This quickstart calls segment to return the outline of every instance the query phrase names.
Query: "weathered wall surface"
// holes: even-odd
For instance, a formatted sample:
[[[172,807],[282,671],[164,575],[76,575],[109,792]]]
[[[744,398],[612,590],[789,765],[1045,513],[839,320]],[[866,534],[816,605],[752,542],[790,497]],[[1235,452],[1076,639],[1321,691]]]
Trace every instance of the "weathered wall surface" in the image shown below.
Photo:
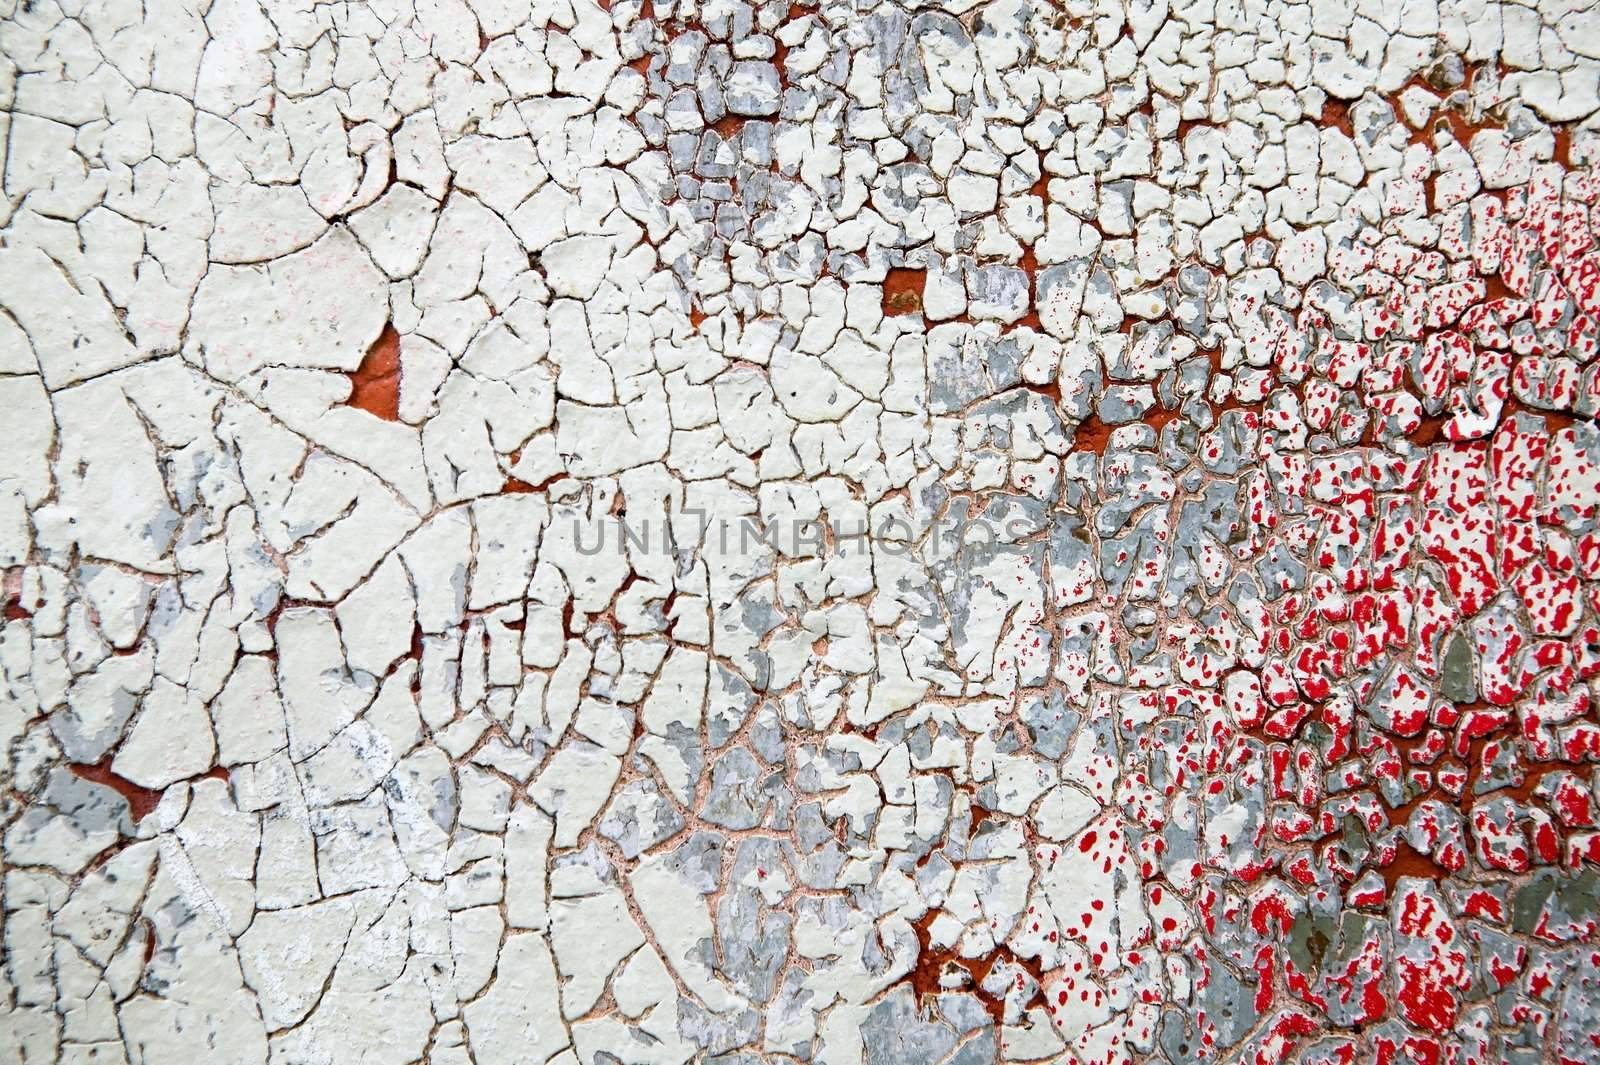
[[[611,1065],[1057,1062],[1600,1063],[1600,427],[1600,16],[1590,0],[1495,0],[685,2],[597,0],[0,0],[0,846],[0,1061],[50,1063]]]

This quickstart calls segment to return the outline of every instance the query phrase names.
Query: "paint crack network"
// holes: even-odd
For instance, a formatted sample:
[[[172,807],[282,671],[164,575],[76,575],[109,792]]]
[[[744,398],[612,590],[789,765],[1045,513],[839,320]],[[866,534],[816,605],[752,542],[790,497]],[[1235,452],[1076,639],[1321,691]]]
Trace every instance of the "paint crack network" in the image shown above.
[[[1600,22],[1595,0],[209,0],[0,0],[0,1061],[44,1065],[636,1065],[1120,1063],[1595,1065],[1600,1059]]]

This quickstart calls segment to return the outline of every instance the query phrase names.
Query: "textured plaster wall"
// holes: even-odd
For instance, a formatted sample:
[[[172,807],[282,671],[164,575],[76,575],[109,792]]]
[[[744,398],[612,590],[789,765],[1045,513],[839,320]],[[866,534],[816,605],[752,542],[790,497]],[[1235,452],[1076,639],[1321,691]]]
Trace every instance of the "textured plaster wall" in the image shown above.
[[[1541,1065],[1600,1062],[1600,132],[1600,13],[1589,0],[707,2],[647,0],[0,0],[0,1062],[114,1065],[657,1065],[1248,1062]]]

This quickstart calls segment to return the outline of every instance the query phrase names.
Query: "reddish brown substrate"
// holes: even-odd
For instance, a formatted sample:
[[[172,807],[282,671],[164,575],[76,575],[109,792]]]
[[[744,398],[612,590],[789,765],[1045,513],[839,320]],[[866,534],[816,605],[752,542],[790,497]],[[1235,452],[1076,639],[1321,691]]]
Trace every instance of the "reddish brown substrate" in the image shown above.
[[[1018,265],[1028,277],[1030,298],[1028,312],[1012,326],[1007,328],[1016,328],[1027,327],[1043,334],[1044,330],[1038,309],[1039,305],[1039,294],[1037,278],[1039,266],[1033,245],[1028,245],[1024,249]],[[1041,178],[1040,184],[1047,184],[1047,178]]]
[[[1399,880],[1405,877],[1438,881],[1450,878],[1453,874],[1428,856],[1417,851],[1408,843],[1401,842],[1392,861],[1376,869],[1385,884],[1390,898],[1396,891]]]
[[[729,113],[709,126],[724,140],[729,140],[738,135],[746,121],[745,117]]]
[[[80,778],[109,787],[121,794],[128,802],[132,818],[137,823],[154,809],[161,799],[163,792],[138,785],[117,774],[110,768],[113,756],[109,754],[94,765],[74,764],[70,766],[71,771]]]
[[[1059,405],[1062,400],[1062,392],[1059,380],[1054,380],[1045,384],[1025,383],[1021,386],[1046,398],[1053,404]]]
[[[922,296],[926,281],[926,269],[890,268],[884,280],[882,302],[883,311],[886,316],[918,314],[922,312]]]
[[[937,947],[932,944],[930,928],[939,911],[931,910],[912,924],[919,946],[917,963],[905,979],[911,984],[919,1002],[942,992],[940,979],[947,967],[953,965],[967,972],[972,986],[966,989],[978,999],[997,1025],[1004,1023],[1005,1000],[1003,995],[996,995],[982,986],[996,964],[1004,959],[1028,972],[1041,988],[1025,1006],[1043,1004],[1042,992],[1043,978],[1038,960],[1018,956],[1009,946],[1002,944],[989,953],[976,958],[963,958],[950,947]],[[974,807],[974,815],[980,808]]]
[[[1091,415],[1075,427],[1072,447],[1074,451],[1089,452],[1102,456],[1107,448],[1114,427],[1102,421],[1095,415]]]
[[[371,346],[357,369],[348,375],[352,386],[347,405],[360,409],[386,421],[399,421],[400,357],[400,337],[391,322],[386,324],[378,339]]]
[[[1324,128],[1336,129],[1353,140],[1355,136],[1349,103],[1331,96],[1327,96],[1320,117],[1320,125]]]

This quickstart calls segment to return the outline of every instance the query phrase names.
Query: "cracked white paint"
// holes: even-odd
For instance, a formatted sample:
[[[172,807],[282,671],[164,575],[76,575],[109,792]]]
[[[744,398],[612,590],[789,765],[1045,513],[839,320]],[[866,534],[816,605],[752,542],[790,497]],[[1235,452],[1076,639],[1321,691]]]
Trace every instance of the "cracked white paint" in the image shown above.
[[[1600,860],[1600,243],[1600,17],[1587,0],[1185,4],[1167,0],[889,0],[881,5],[732,0],[377,0],[352,5],[249,0],[0,0],[0,919],[0,1062],[500,1065],[1304,1061],[1600,1062],[1594,871]]]

